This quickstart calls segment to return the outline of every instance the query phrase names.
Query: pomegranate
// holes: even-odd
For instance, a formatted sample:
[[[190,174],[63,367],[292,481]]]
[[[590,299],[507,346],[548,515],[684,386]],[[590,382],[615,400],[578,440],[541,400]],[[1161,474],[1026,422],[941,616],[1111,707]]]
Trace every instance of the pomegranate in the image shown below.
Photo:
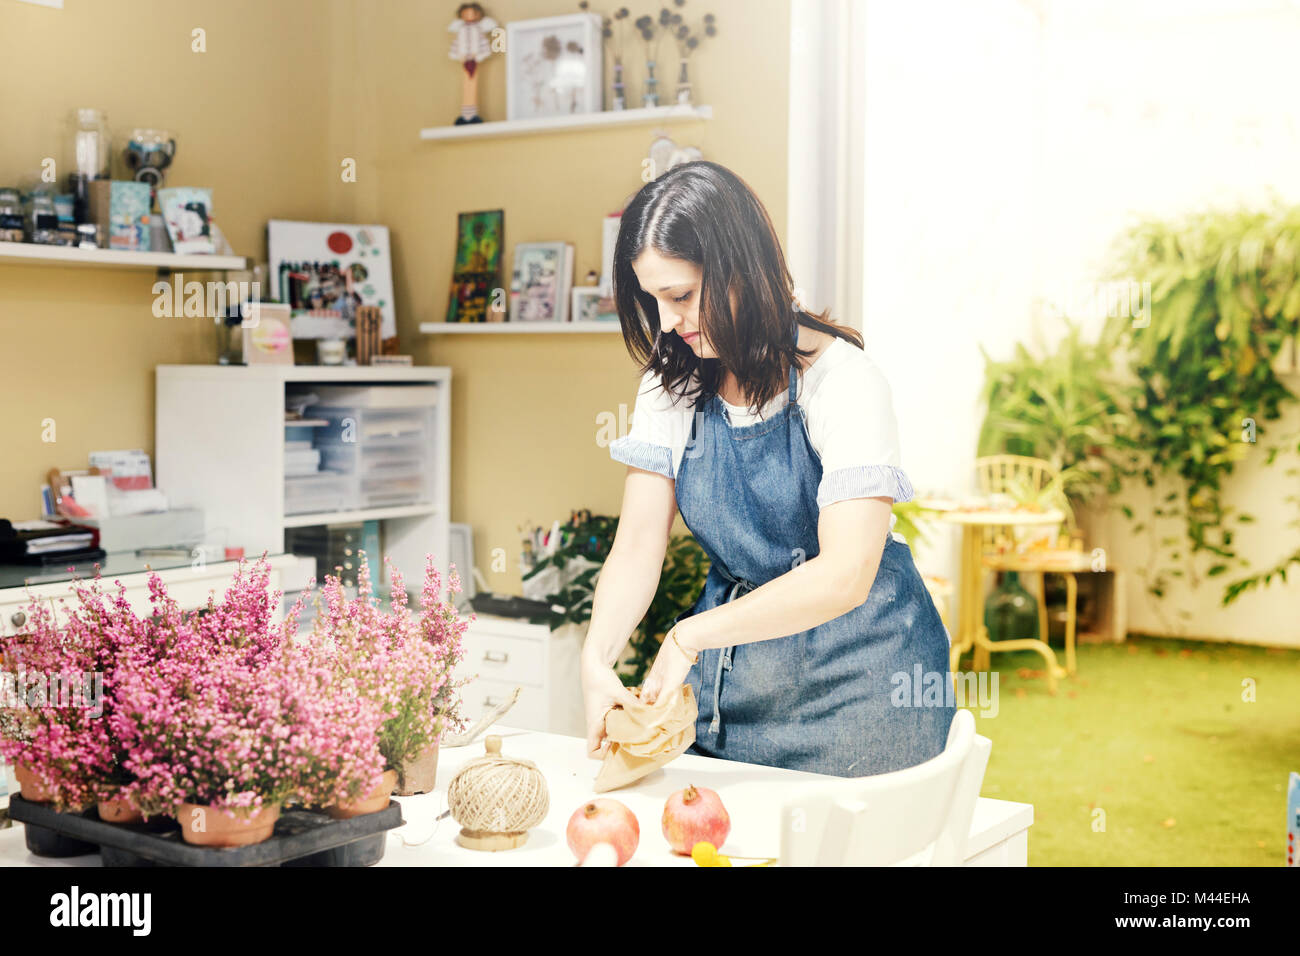
[[[623,866],[633,855],[639,842],[639,824],[635,815],[621,802],[605,798],[597,798],[588,802],[574,812],[566,828],[567,843],[579,861],[584,861],[595,844],[606,843],[613,847],[617,854],[617,866]]]
[[[696,788],[692,785],[671,795],[665,804],[662,820],[663,835],[675,853],[689,856],[697,842],[706,841],[715,847],[721,847],[730,831],[729,816],[716,791],[706,788]]]

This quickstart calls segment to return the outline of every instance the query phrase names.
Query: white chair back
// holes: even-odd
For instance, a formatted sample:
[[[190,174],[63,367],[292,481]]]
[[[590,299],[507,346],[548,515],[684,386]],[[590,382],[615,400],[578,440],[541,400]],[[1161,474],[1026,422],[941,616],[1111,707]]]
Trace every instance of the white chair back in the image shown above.
[[[810,784],[783,806],[779,865],[788,866],[865,866],[908,865],[952,866],[963,864],[973,814],[991,749],[991,741],[975,733],[974,716],[967,710],[957,710],[951,725],[945,750],[935,758],[914,767],[890,773]]]

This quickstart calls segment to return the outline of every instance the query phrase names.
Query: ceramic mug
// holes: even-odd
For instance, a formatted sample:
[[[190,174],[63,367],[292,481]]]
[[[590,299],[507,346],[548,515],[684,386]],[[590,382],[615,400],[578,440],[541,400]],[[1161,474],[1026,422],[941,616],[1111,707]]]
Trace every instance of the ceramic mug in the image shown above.
[[[318,362],[322,365],[343,365],[346,358],[347,349],[345,340],[336,338],[334,339],[321,339],[317,341]]]

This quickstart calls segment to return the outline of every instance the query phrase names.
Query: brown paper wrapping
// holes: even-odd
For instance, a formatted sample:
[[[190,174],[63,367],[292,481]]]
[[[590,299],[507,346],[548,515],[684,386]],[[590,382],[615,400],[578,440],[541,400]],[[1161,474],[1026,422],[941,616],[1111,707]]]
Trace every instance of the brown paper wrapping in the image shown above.
[[[605,792],[623,787],[645,776],[682,753],[694,742],[697,707],[691,687],[683,684],[676,692],[664,695],[652,705],[638,703],[613,708],[605,717],[605,733],[611,742],[594,784],[595,792]]]

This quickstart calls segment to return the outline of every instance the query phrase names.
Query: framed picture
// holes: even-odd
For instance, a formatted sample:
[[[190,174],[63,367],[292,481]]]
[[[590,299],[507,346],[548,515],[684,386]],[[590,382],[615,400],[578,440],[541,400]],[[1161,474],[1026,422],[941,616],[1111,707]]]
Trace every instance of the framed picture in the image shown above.
[[[549,322],[564,322],[568,320],[569,295],[572,283],[573,247],[563,242],[521,243],[515,246],[510,299],[510,322],[544,321]]]
[[[596,313],[595,317],[597,321],[607,321],[617,323],[619,320],[615,299],[611,297],[602,295],[598,300]]]
[[[249,303],[242,330],[244,362],[249,365],[294,365],[292,342],[290,309],[287,305],[267,302]]]
[[[602,272],[600,278],[600,287],[604,295],[608,296],[612,295],[614,253],[618,234],[621,223],[621,212],[607,215],[604,219],[602,225]]]
[[[500,275],[504,228],[504,212],[500,210],[462,213],[458,216],[456,252],[446,322],[468,322],[501,321],[504,317],[498,313],[489,314],[495,290],[500,287]]]
[[[599,286],[582,286],[573,288],[572,292],[571,313],[571,321],[578,322],[591,322],[598,321],[599,309],[601,298],[601,290]]]
[[[581,13],[569,15],[506,23],[507,119],[512,120],[579,114],[600,111],[603,105],[603,43],[601,18],[598,14]]]
[[[268,227],[269,275],[278,301],[290,307],[292,336],[299,339],[355,338],[356,310],[363,305],[379,307],[382,313],[381,337],[388,340],[397,336],[392,284],[389,233],[386,226],[269,220]]]
[[[211,212],[212,208],[211,189],[197,187],[172,187],[158,190],[158,202],[172,246],[172,250],[177,253],[214,253],[216,248],[212,235]]]

